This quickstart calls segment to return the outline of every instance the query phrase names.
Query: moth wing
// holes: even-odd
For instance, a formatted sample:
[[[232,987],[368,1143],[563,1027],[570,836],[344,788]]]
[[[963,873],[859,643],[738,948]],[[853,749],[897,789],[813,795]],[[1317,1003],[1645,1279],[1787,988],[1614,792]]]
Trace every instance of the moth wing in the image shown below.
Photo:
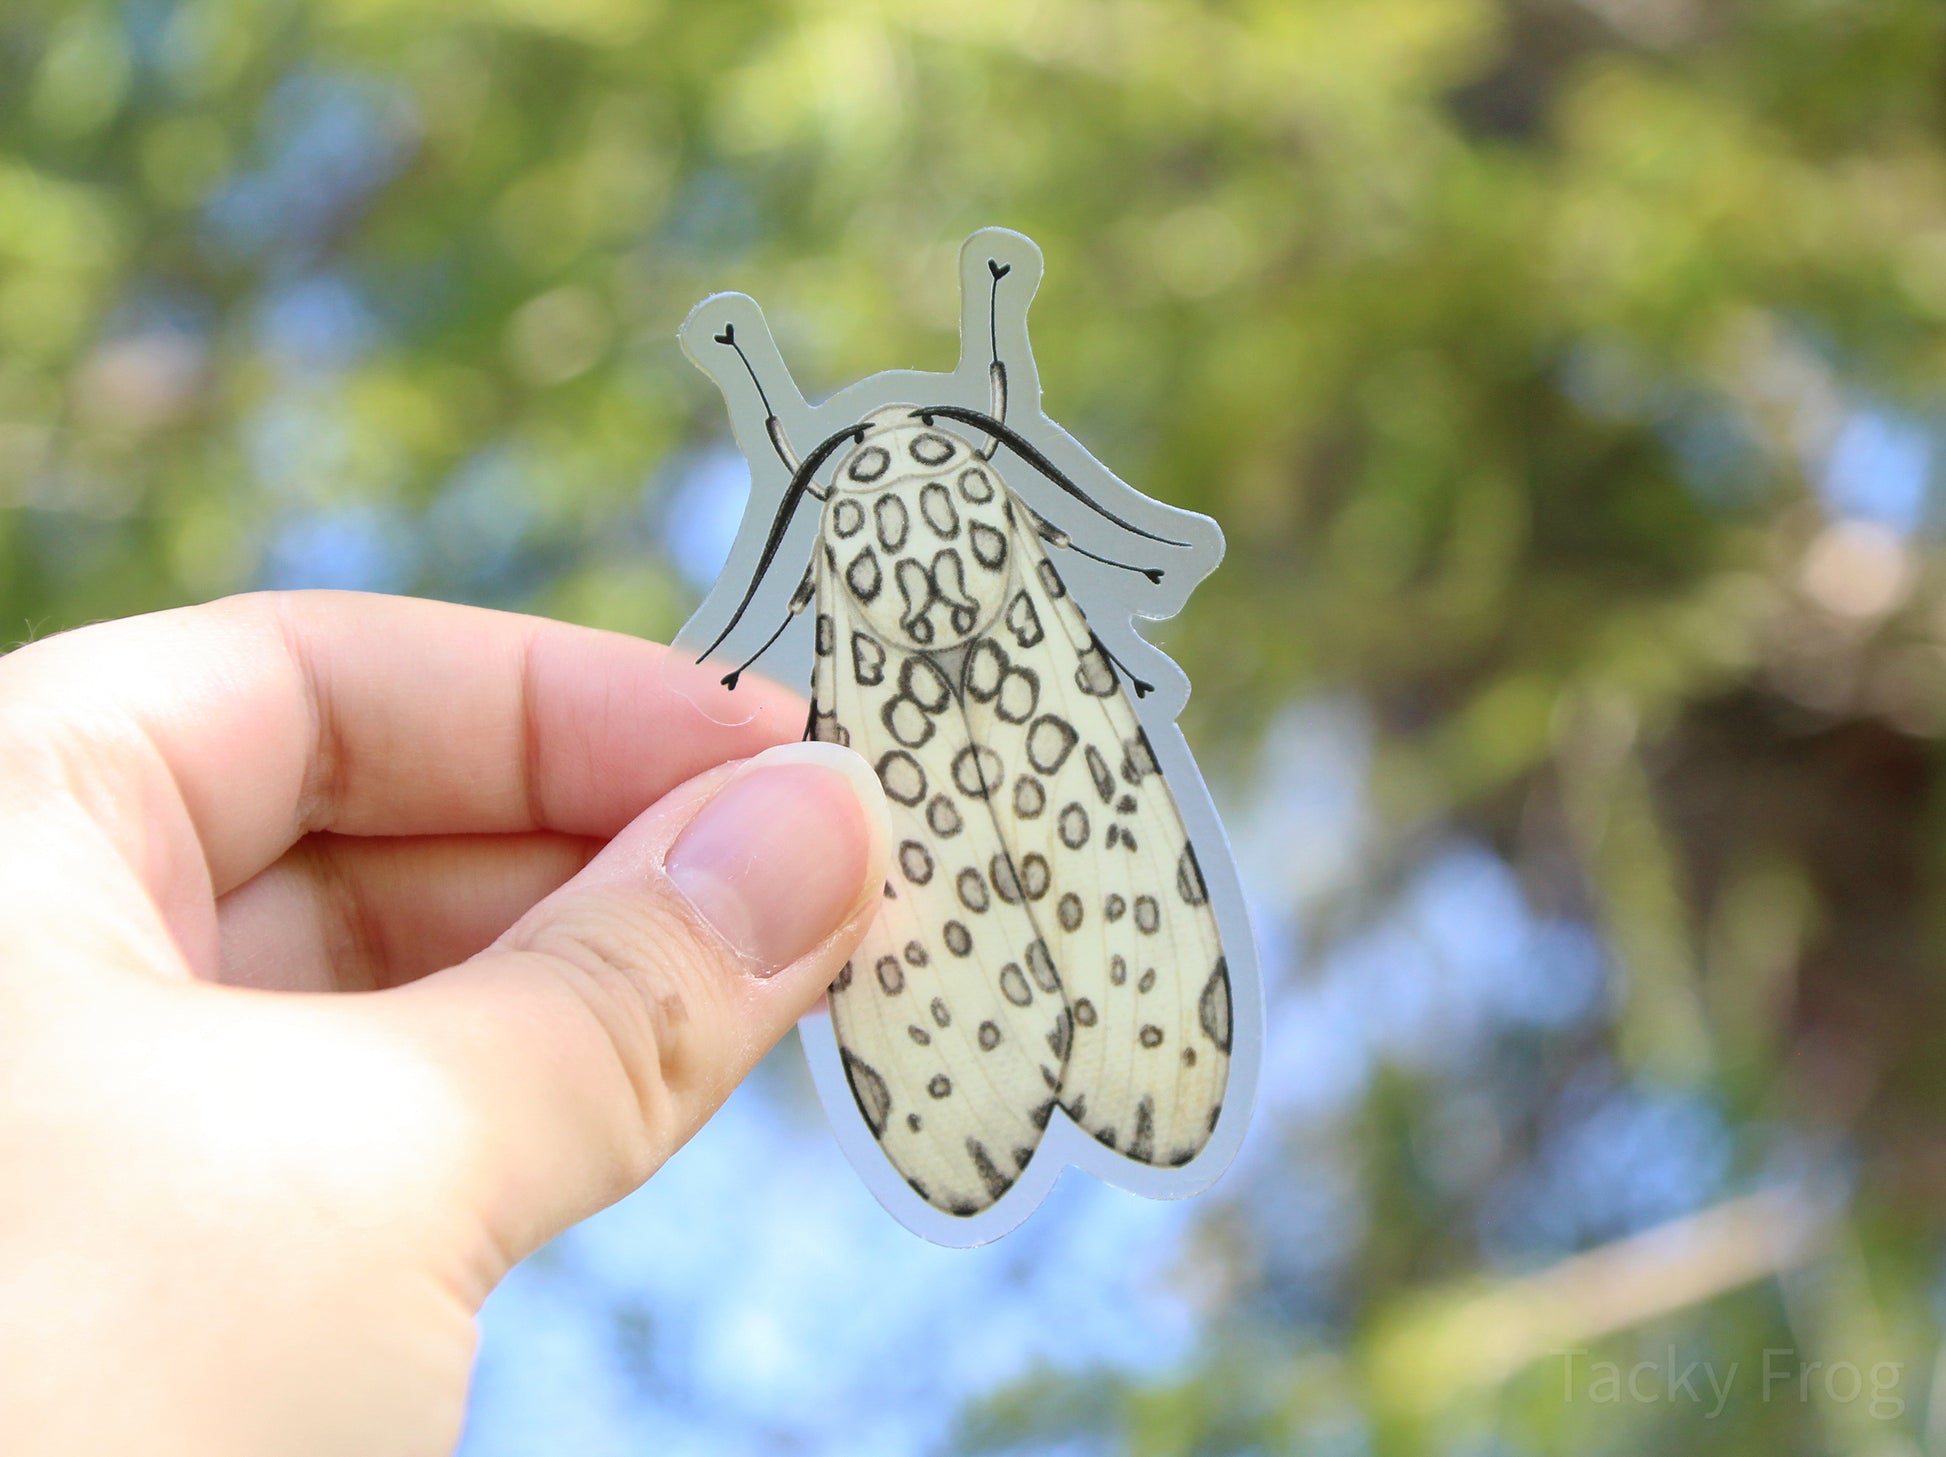
[[[1026,907],[995,892],[994,866],[1004,849],[985,796],[1002,771],[975,749],[958,697],[941,666],[926,654],[898,652],[875,636],[821,547],[815,589],[818,611],[811,736],[850,745],[874,765],[886,790],[895,847],[888,893],[877,920],[828,994],[831,1018],[852,1093],[881,1147],[898,1172],[930,1203],[953,1214],[975,1214],[1005,1194],[1037,1149],[1060,1084],[1067,1010],[1045,946]]]
[[[990,631],[973,646],[965,670],[966,708],[973,739],[992,748],[1014,773],[993,806],[1001,833],[1026,885],[1035,919],[1052,952],[1069,1003],[1061,1040],[1070,1042],[1060,1101],[1071,1117],[1098,1140],[1135,1161],[1178,1166],[1197,1155],[1211,1135],[1227,1084],[1231,1039],[1230,985],[1219,929],[1179,808],[1128,697],[1129,686],[1106,654],[1041,543],[1033,512],[1014,496],[1014,565],[1007,604]]]

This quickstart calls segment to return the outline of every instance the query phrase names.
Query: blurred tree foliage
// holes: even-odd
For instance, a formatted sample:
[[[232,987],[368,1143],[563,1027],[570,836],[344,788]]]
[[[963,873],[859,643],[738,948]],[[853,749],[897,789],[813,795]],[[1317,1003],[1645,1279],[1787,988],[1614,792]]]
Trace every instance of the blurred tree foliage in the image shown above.
[[[0,21],[0,614],[16,638],[255,585],[318,580],[471,598],[666,636],[690,598],[660,543],[673,481],[722,434],[718,403],[672,341],[688,305],[721,287],[757,294],[808,388],[953,357],[953,250],[971,228],[997,220],[1033,234],[1049,259],[1033,318],[1050,410],[1148,492],[1222,520],[1232,556],[1164,640],[1197,679],[1189,726],[1220,780],[1243,787],[1264,725],[1294,699],[1354,701],[1375,731],[1368,787],[1382,829],[1303,921],[1311,950],[1353,935],[1457,825],[1515,864],[1534,906],[1597,928],[1613,966],[1603,1017],[1570,1035],[1506,1040],[1487,1075],[1500,1139],[1484,1173],[1442,1186],[1426,1147],[1445,1088],[1406,1067],[1375,1080],[1348,1127],[1367,1217],[1339,1278],[1282,1300],[1265,1237],[1240,1213],[1211,1222],[1205,1278],[1221,1336],[1205,1363],[1160,1386],[1031,1381],[966,1418],[969,1446],[1030,1445],[1065,1434],[1138,1451],[1914,1451],[1925,1421],[1946,1171],[1938,742],[1946,729],[1946,628],[1935,482],[1946,335],[1946,10],[1934,0],[902,0],[479,0],[9,0]],[[1732,1136],[1721,1202],[1660,1247],[1623,1221],[1552,1250],[1482,1242],[1480,1209],[1541,1146],[1587,1067],[1717,1108]],[[1628,1361],[1668,1346],[1747,1362],[1741,1398],[1712,1423],[1694,1403],[1564,1401],[1562,1348]],[[1752,1375],[1765,1347],[1905,1364],[1898,1421],[1841,1398],[1761,1401]],[[1294,1180],[1324,1133],[1285,1131]]]

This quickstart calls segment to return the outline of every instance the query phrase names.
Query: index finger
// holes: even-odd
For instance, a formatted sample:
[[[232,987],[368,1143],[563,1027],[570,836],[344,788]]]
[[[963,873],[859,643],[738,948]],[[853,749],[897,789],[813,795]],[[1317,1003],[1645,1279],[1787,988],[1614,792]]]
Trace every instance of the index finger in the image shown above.
[[[607,838],[673,787],[717,764],[802,735],[804,704],[761,680],[745,679],[732,694],[683,656],[641,639],[524,616],[438,602],[334,591],[252,595],[78,630],[19,650],[0,664],[0,737],[59,742],[65,773],[103,791],[98,804],[152,806],[178,798],[194,843],[156,842],[156,816],[111,829],[150,884],[181,885],[180,855],[199,855],[217,895],[245,881],[311,830],[363,835],[547,830]],[[750,714],[742,724],[721,723],[740,709]]]

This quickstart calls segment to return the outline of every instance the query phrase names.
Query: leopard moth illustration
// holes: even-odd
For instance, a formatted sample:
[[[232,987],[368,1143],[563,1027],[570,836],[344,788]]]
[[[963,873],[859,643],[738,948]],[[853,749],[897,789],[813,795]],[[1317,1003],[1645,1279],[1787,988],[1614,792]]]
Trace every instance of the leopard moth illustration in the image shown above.
[[[1206,1188],[1233,1156],[1255,1091],[1262,1005],[1247,921],[1226,839],[1175,720],[1189,689],[1182,671],[1136,633],[1131,618],[1171,616],[1222,554],[1216,523],[1137,494],[1044,416],[1025,317],[1042,272],[1040,251],[1023,235],[994,227],[975,234],[961,251],[962,359],[952,375],[891,370],[811,407],[797,390],[753,301],[721,294],[699,304],[682,329],[683,346],[723,392],[752,475],[751,501],[718,586],[676,641],[704,661],[723,651],[729,688],[754,664],[811,696],[805,737],[849,745],[875,767],[892,812],[894,860],[877,923],[801,1031],[815,1078],[842,1145],[882,1203],[912,1229],[943,1244],[981,1244],[1023,1220],[1069,1164],[1142,1195],[1176,1198]]]

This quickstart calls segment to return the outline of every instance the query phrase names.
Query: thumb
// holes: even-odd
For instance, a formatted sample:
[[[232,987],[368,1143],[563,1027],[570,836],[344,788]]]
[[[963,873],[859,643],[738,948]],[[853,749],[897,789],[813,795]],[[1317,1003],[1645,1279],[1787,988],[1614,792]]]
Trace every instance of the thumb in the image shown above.
[[[754,1065],[823,993],[877,914],[886,873],[890,827],[878,778],[851,749],[799,742],[705,774],[672,792],[623,830],[581,873],[537,905],[491,947],[470,961],[379,997],[375,1009],[433,1060],[459,1095],[466,1144],[462,1156],[496,1264],[509,1263],[639,1185],[698,1129]],[[482,1296],[504,1269],[483,1270]]]

